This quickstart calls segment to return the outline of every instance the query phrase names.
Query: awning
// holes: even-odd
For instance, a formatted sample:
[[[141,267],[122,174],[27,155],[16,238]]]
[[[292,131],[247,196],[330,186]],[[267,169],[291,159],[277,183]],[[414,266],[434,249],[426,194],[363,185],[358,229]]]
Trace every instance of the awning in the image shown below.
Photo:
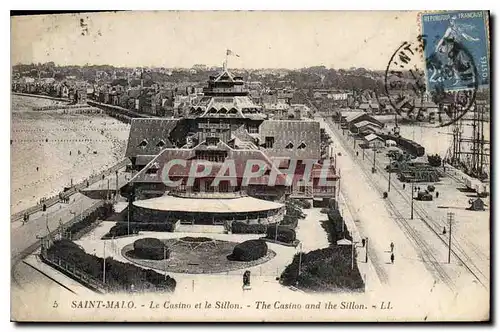
[[[278,203],[259,199],[252,197],[224,198],[188,198],[165,195],[160,197],[132,202],[134,206],[152,210],[178,212],[214,213],[234,213],[257,212],[279,209],[285,205]]]

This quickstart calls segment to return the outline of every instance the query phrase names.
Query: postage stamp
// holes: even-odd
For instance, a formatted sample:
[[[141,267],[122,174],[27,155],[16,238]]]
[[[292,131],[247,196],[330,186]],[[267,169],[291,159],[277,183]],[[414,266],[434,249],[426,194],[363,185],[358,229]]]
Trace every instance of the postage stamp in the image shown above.
[[[436,90],[442,87],[446,91],[453,91],[471,89],[476,85],[480,88],[488,86],[490,82],[489,53],[489,35],[488,31],[489,17],[488,11],[458,11],[442,13],[425,13],[421,15],[421,33],[426,39],[426,45],[424,49],[427,90]]]

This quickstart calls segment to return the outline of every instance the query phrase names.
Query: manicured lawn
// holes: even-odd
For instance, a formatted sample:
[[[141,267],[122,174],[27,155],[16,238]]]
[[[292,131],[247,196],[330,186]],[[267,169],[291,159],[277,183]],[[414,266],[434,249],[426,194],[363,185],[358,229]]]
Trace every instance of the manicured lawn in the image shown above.
[[[232,261],[227,258],[232,254],[233,249],[238,243],[234,242],[215,240],[208,242],[186,242],[179,239],[168,239],[162,241],[170,248],[170,257],[166,261],[166,270],[169,272],[180,273],[201,274],[218,273],[242,269],[262,264],[270,260],[276,255],[274,251],[268,250],[267,255],[257,260],[248,262]],[[165,270],[165,260],[145,260],[134,257],[133,244],[129,244],[122,249],[122,255],[135,264],[159,270]]]

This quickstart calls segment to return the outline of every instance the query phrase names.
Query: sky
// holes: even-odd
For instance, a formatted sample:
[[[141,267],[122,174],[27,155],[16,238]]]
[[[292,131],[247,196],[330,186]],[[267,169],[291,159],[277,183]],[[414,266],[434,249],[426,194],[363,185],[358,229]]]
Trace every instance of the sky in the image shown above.
[[[414,40],[419,33],[418,12],[376,11],[336,11],[282,12],[278,11],[174,12],[160,11],[155,12],[121,12],[44,15],[17,17],[11,17],[11,63],[42,63],[52,61],[59,65],[107,64],[117,66],[181,67],[188,68],[196,64],[205,64],[209,66],[222,66],[227,48],[241,57],[229,56],[229,68],[300,68],[321,65],[335,69],[357,67],[384,71],[392,54],[402,42]]]

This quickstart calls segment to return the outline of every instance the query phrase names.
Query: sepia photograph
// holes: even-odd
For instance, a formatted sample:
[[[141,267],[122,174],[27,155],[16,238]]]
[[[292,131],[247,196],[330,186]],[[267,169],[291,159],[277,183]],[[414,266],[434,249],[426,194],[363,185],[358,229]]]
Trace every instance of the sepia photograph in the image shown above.
[[[380,11],[117,11],[58,13],[10,13],[10,320],[16,322],[488,322],[491,318],[491,122],[490,12],[486,10]]]

